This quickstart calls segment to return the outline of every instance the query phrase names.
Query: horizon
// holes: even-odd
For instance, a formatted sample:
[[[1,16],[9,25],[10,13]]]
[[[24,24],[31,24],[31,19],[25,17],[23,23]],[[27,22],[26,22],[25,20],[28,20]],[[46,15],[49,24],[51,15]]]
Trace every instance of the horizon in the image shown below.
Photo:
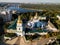
[[[32,0],[34,1],[30,0],[16,0],[18,1],[14,0],[0,0],[0,2],[4,2],[11,3],[31,3],[35,4],[46,3],[52,3],[56,4],[60,3],[60,1],[58,0]]]

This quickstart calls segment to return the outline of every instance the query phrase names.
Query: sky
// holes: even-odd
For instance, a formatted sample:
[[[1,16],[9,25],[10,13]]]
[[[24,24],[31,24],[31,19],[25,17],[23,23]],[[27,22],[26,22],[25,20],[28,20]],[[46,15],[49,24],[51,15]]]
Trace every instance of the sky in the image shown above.
[[[0,2],[13,2],[24,3],[60,3],[60,0],[0,0]]]

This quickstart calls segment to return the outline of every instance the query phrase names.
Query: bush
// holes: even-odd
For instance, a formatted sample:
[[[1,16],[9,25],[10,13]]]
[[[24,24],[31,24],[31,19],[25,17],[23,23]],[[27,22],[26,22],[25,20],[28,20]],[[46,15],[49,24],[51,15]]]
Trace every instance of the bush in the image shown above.
[[[8,33],[4,35],[7,37],[11,37],[18,36],[14,33]]]
[[[60,35],[59,36],[58,34],[57,39],[60,39]]]
[[[29,35],[25,35],[26,40],[30,40],[31,36]]]

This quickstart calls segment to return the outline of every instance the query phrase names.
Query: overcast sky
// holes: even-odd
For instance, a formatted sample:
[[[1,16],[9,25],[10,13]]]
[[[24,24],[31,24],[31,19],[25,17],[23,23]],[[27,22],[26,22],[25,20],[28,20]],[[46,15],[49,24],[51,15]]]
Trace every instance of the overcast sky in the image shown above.
[[[60,0],[0,0],[0,2],[14,2],[25,3],[60,3]]]

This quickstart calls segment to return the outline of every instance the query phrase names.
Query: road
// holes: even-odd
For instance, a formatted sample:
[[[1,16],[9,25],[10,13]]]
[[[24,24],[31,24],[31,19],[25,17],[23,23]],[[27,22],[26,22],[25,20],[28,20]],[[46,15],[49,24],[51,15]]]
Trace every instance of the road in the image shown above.
[[[14,45],[20,45],[20,38],[21,40],[20,36],[19,36]]]
[[[50,39],[53,39],[57,37],[55,37],[43,38],[38,40],[34,40],[29,42],[25,42],[23,37],[19,37],[21,36],[18,37],[15,39],[7,41],[7,43],[11,44],[12,45],[16,44],[14,45],[43,45],[47,43]],[[13,44],[13,43],[14,43],[14,44]]]

